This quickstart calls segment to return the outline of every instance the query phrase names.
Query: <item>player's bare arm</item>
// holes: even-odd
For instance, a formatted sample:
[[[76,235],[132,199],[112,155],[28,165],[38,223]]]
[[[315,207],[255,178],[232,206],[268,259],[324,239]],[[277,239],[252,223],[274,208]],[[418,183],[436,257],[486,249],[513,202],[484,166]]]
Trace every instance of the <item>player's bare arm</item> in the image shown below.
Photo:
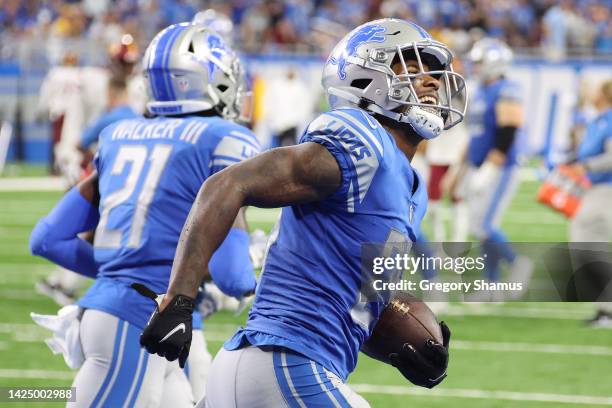
[[[500,167],[505,163],[507,150],[511,147],[515,137],[516,130],[523,126],[524,118],[524,112],[522,104],[515,100],[506,100],[502,99],[496,104],[495,109],[497,121],[497,126],[499,130],[499,139],[498,146],[489,153],[487,160]]]
[[[263,207],[278,207],[315,201],[323,199],[335,191],[340,186],[341,174],[337,162],[324,146],[314,143],[306,143],[295,146],[275,149],[243,162],[230,167],[207,180],[202,187],[188,217],[178,245],[167,296],[161,309],[176,295],[181,294],[195,298],[200,282],[208,277],[208,263],[213,253],[226,236],[241,207],[248,205]]]
[[[79,192],[84,198],[95,206],[98,206],[100,199],[99,191],[98,186],[98,180],[99,180],[97,171],[93,171],[91,175],[86,178],[77,185],[77,188]]]

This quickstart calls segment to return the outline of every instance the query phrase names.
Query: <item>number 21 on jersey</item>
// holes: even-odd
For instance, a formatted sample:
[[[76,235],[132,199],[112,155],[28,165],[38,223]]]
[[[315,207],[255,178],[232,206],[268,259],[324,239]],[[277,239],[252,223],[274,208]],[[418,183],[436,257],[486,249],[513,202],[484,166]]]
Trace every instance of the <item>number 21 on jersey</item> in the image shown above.
[[[122,186],[107,196],[103,198],[100,208],[101,214],[96,232],[94,246],[102,248],[119,248],[123,237],[122,231],[111,229],[107,227],[112,210],[131,199],[141,178],[145,177],[135,204],[130,226],[125,246],[129,248],[135,248],[139,246],[149,206],[154,196],[158,183],[174,146],[165,144],[156,144],[150,153],[145,145],[125,145],[120,147],[115,158],[110,174],[115,176],[121,174],[127,165],[131,163],[131,167]],[[150,160],[150,165],[145,175],[142,175],[146,160]]]

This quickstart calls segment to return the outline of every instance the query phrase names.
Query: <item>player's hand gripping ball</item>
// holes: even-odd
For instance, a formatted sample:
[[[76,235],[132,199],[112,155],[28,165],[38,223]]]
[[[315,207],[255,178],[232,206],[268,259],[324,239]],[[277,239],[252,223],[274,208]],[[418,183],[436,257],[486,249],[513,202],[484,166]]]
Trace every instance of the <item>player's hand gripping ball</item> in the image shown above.
[[[184,367],[189,353],[192,337],[192,315],[195,305],[193,299],[187,296],[181,295],[176,295],[162,311],[159,310],[159,305],[164,296],[158,296],[152,291],[145,286],[140,284],[130,285],[142,295],[150,298],[156,301],[156,308],[140,337],[140,343],[150,354],[157,354],[165,358],[169,361],[175,361],[178,357],[180,368]]]
[[[446,375],[449,358],[448,348],[451,334],[449,329],[444,322],[438,323],[436,317],[424,302],[405,292],[397,292],[382,313],[370,337],[363,345],[361,351],[373,358],[396,367],[406,379],[418,386],[432,388],[442,382]]]

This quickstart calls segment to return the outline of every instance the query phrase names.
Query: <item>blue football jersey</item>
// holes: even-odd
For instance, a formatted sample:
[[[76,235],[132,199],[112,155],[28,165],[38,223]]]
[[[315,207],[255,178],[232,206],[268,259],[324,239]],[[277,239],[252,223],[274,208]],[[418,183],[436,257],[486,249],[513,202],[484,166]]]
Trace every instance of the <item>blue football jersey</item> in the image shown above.
[[[321,364],[344,380],[354,370],[361,345],[368,337],[384,306],[384,301],[360,303],[361,267],[361,251],[363,243],[405,242],[414,241],[419,234],[419,226],[427,205],[426,187],[403,153],[398,150],[394,138],[371,116],[361,109],[336,109],[322,114],[311,123],[301,137],[300,143],[314,142],[325,146],[335,158],[341,170],[342,180],[339,189],[323,201],[283,208],[269,247],[253,306],[249,314],[247,325],[225,344],[230,351],[248,344],[282,346],[300,353]]]
[[[591,157],[604,153],[606,144],[612,139],[612,109],[607,109],[590,122],[588,125],[578,150],[578,161],[584,161]],[[588,176],[592,183],[612,183],[612,171],[594,173],[589,171]]]
[[[512,100],[521,101],[520,89],[517,84],[503,78],[489,85],[477,87],[474,94],[471,99],[468,110],[468,126],[471,138],[468,149],[468,159],[470,163],[477,167],[481,165],[485,160],[488,154],[495,147],[497,122],[495,107],[500,100]],[[515,142],[508,152],[507,157],[506,166],[516,165],[517,146],[515,137]]]
[[[217,117],[191,117],[182,118],[140,118],[121,121],[105,128],[101,134],[95,162],[99,176],[100,206],[100,220],[95,234],[94,253],[99,269],[97,280],[80,302],[81,306],[106,311],[143,328],[153,310],[154,303],[138,294],[128,286],[135,282],[143,283],[159,294],[166,292],[175,251],[182,228],[201,185],[208,177],[230,165],[257,154],[260,149],[256,136],[248,129]]]

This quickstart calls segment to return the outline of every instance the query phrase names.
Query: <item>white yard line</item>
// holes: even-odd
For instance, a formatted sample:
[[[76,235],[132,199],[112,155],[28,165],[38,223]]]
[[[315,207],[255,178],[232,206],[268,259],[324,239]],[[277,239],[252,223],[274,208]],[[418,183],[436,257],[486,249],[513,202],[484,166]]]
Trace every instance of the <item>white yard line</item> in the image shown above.
[[[65,380],[69,380],[74,379],[75,373],[68,371],[51,370],[23,369],[0,369],[0,378],[20,379],[24,378],[33,379],[48,379]]]
[[[44,298],[35,292],[33,288],[31,289],[6,289],[0,290],[0,298],[4,300],[24,301],[39,300]]]
[[[0,191],[4,192],[31,191],[61,191],[65,189],[66,185],[64,180],[59,177],[17,177],[13,178],[0,178]]]
[[[541,353],[566,354],[587,355],[612,356],[612,347],[600,346],[571,345],[549,344],[525,343],[484,342],[476,341],[470,341],[454,340],[451,343],[451,349],[488,351],[503,352],[518,352]]]
[[[590,318],[594,311],[594,306],[592,310],[557,310],[549,308],[529,307],[530,308],[514,307],[516,308],[498,305],[481,305],[466,303],[465,305],[459,306],[451,306],[440,314],[451,316],[490,316],[507,317],[530,318],[555,319],[576,320],[582,320]]]
[[[523,401],[591,405],[612,405],[612,397],[606,397],[583,395],[551,394],[545,393],[502,391],[471,389],[462,389],[438,388],[431,390],[416,387],[385,385],[359,384],[349,384],[352,389],[359,393],[374,394],[397,395],[407,395],[432,397],[465,398],[495,400]]]

